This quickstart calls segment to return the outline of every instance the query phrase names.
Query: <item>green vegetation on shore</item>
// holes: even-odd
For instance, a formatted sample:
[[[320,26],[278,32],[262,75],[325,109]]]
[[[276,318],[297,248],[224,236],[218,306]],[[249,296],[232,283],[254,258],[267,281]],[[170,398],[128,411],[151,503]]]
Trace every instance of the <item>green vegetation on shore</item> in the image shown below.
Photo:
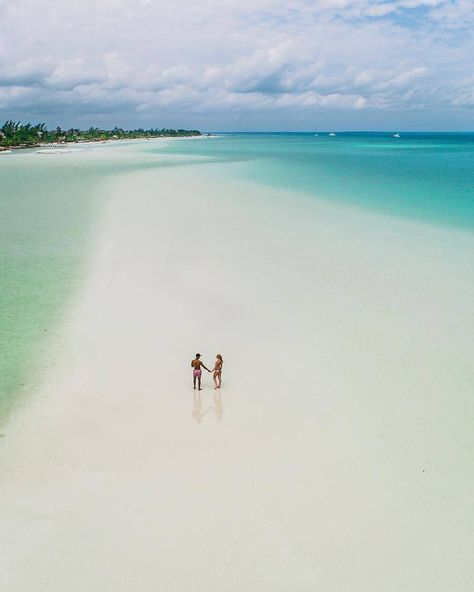
[[[170,137],[180,137],[201,136],[201,132],[196,130],[172,129],[146,129],[140,128],[132,130],[127,130],[117,127],[111,130],[105,130],[95,127],[91,127],[87,130],[82,130],[75,128],[64,130],[58,127],[54,130],[49,131],[44,123],[33,125],[29,123],[23,124],[9,120],[4,123],[0,130],[0,149],[5,149],[13,147],[34,147],[42,144],[55,143],[87,142],[113,140]]]

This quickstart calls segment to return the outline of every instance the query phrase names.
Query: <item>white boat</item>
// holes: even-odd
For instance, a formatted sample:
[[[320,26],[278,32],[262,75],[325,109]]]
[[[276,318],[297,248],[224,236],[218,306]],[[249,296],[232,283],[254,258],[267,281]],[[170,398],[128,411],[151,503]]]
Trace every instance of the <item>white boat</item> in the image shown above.
[[[328,135],[331,136],[336,136],[336,134],[332,132]]]
[[[393,137],[398,138],[400,138],[401,137],[399,133],[395,133]]]
[[[316,133],[315,132],[314,136],[318,137],[318,134]]]

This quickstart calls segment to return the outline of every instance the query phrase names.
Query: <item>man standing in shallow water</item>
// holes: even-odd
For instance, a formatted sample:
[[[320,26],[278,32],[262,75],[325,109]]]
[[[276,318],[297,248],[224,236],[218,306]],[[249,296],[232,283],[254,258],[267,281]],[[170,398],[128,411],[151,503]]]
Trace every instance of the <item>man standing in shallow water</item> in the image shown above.
[[[195,359],[191,362],[191,366],[193,369],[193,388],[196,389],[196,378],[198,382],[198,390],[202,390],[201,385],[201,378],[202,372],[201,367],[205,368],[209,373],[210,371],[203,363],[200,359],[201,354],[197,353]]]

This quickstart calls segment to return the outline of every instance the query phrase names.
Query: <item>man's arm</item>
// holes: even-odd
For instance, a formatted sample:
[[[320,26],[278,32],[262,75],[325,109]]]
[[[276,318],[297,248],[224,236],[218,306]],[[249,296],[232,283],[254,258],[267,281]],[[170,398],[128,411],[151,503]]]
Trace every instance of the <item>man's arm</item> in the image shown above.
[[[211,370],[209,370],[202,362],[202,366],[209,372],[211,372]]]

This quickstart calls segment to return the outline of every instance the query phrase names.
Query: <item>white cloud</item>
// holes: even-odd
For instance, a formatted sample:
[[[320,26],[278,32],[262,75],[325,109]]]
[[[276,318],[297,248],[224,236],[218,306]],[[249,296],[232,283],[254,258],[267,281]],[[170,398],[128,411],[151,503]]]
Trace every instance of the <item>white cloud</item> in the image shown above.
[[[108,113],[116,116],[117,122],[149,119],[159,110],[161,120],[184,113],[189,120],[194,114],[211,122],[216,111],[224,122],[226,110],[243,114],[259,112],[276,121],[299,110],[351,111],[430,110],[434,115],[440,110],[471,108],[473,92],[469,55],[473,55],[474,44],[466,30],[466,22],[474,22],[474,7],[467,0],[296,0],[290,3],[283,0],[181,0],[173,3],[162,0],[53,0],[43,4],[35,0],[0,0],[0,116],[26,115],[41,119],[42,114],[52,112],[72,121],[77,114],[101,117]]]

